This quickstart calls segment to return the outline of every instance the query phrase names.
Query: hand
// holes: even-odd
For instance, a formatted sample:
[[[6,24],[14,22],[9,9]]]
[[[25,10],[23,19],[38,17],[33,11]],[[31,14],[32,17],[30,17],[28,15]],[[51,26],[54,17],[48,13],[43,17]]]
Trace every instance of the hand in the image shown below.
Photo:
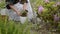
[[[22,14],[20,12],[16,12],[17,14],[17,15],[21,16]]]

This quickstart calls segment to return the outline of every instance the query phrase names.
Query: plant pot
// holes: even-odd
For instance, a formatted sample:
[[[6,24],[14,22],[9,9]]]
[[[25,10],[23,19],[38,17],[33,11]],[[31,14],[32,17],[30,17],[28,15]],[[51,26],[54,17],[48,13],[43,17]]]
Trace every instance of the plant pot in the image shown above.
[[[22,17],[21,15],[20,20],[20,21],[23,25],[26,21],[27,19],[27,17]]]

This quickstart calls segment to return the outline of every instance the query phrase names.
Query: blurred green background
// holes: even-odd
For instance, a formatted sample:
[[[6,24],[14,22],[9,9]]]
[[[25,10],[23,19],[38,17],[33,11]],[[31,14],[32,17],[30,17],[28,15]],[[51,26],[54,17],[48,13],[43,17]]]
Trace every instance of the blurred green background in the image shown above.
[[[0,34],[31,34],[30,30],[33,28],[32,32],[33,30],[38,32],[40,32],[41,30],[46,28],[47,30],[45,30],[45,32],[48,30],[48,31],[56,30],[56,31],[54,31],[55,33],[56,34],[57,31],[59,33],[60,32],[60,20],[56,22],[54,21],[54,18],[53,15],[57,14],[59,18],[60,17],[60,8],[59,9],[60,5],[55,7],[53,6],[55,3],[59,2],[60,0],[49,0],[50,2],[49,3],[45,3],[44,0],[30,0],[31,3],[31,6],[32,6],[33,10],[35,12],[37,13],[37,18],[40,18],[42,21],[41,21],[41,24],[44,21],[44,26],[41,27],[45,27],[41,29],[40,27],[41,26],[40,23],[38,24],[37,22],[36,25],[35,24],[32,25],[32,24],[27,21],[26,21],[26,23],[22,24],[13,21],[7,21],[7,15],[3,21],[1,15],[0,15]],[[3,0],[0,2],[0,9],[4,9],[6,4],[5,4],[5,0]],[[38,8],[40,5],[43,6],[44,9],[43,12],[41,14],[38,14]],[[53,33],[49,33],[49,34],[53,34]],[[25,30],[26,27],[28,28]],[[44,31],[42,32],[43,33]],[[41,17],[43,17],[41,18]],[[35,26],[33,27],[33,26]],[[40,33],[40,34],[42,34]],[[28,26],[28,27],[27,26]],[[25,31],[24,31],[25,30]]]

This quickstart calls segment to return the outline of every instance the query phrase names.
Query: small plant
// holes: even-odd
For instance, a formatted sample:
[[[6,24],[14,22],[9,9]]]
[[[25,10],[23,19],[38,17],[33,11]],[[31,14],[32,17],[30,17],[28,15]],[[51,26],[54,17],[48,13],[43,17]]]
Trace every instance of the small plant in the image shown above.
[[[28,12],[27,10],[23,11],[22,10],[22,15],[20,16],[25,17],[26,17]]]

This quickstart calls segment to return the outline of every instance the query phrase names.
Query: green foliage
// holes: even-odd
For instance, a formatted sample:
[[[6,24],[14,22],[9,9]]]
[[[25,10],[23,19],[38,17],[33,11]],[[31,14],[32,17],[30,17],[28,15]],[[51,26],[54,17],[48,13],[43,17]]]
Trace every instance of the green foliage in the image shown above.
[[[60,6],[57,6],[55,5],[57,3],[54,1],[50,1],[49,3],[45,3],[44,0],[38,1],[40,0],[37,0],[35,6],[36,4],[35,11],[38,12],[38,8],[40,5],[44,7],[44,9],[42,13],[38,15],[40,19],[41,16],[45,22],[46,20],[46,23],[48,19],[49,23],[51,20],[53,23],[54,19],[54,15],[56,14],[60,16],[59,13],[60,12],[59,8]],[[56,6],[52,6],[54,5]]]
[[[3,1],[1,2],[0,3],[0,8],[4,8],[5,6],[5,2]]]
[[[17,22],[14,22],[14,21],[7,21],[7,16],[5,16],[5,19],[2,18],[0,14],[0,34],[30,34],[30,25],[28,25],[28,22],[26,21],[26,23],[23,24],[20,24],[20,22],[17,23]],[[28,28],[27,26],[29,26]],[[26,27],[27,27],[27,28]]]
[[[56,13],[57,15],[60,18],[60,5],[56,5],[57,1],[59,2],[58,0],[55,1],[54,0],[51,0],[49,3],[45,3],[44,0],[37,0],[35,1],[36,3],[35,2],[34,11],[36,11],[37,14],[37,17],[41,18],[43,22],[44,21],[47,25],[46,27],[49,27],[48,25],[50,25],[50,28],[54,29],[54,28],[57,28],[60,33],[60,26],[57,26],[60,25],[59,23],[60,23],[60,20],[56,22],[56,21],[54,21],[54,16]],[[41,14],[38,14],[38,8],[41,5],[44,9]],[[46,23],[49,23],[49,24]],[[39,27],[37,26],[37,27]],[[53,27],[55,27],[53,28]],[[40,26],[40,25],[39,26]]]

